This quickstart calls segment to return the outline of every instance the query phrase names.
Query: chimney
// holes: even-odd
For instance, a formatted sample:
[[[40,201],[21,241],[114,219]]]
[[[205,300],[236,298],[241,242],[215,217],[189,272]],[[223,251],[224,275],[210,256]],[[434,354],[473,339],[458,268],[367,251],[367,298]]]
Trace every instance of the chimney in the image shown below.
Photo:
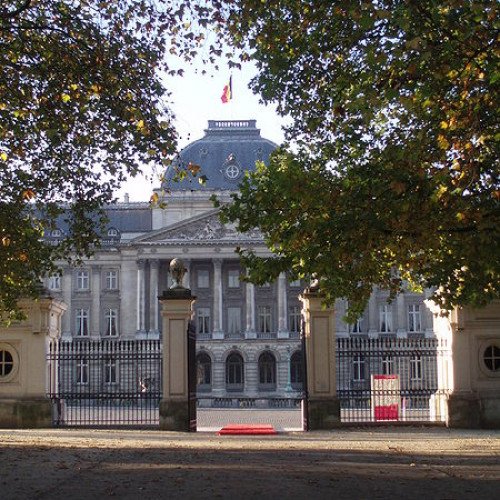
[[[126,193],[124,195],[124,201],[125,203],[129,203],[129,195],[130,194]]]

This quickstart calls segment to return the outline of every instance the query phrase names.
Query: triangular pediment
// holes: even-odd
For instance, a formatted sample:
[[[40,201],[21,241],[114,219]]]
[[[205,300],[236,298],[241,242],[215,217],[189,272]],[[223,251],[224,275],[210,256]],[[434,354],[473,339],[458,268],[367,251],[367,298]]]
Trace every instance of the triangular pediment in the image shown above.
[[[218,243],[233,243],[254,241],[259,242],[263,241],[262,234],[256,229],[245,233],[241,233],[237,231],[234,224],[222,224],[219,219],[219,210],[215,209],[200,215],[195,216],[141,236],[131,241],[132,244],[187,244],[191,243],[196,244],[207,242],[211,244]]]

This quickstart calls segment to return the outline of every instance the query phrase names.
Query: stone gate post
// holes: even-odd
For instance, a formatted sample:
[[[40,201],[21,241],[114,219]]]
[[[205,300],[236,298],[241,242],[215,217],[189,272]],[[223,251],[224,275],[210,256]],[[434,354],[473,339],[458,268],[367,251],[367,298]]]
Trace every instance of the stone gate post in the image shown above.
[[[191,290],[181,287],[183,272],[176,276],[176,266],[183,269],[183,263],[175,258],[170,265],[171,272],[174,277],[174,284],[172,288],[164,292],[160,299],[161,307],[163,346],[163,371],[162,375],[163,397],[160,403],[160,430],[190,431],[189,401],[188,345],[188,328],[193,312],[193,305],[195,298],[191,294]]]
[[[323,308],[320,293],[308,288],[300,297],[303,307],[305,350],[307,373],[308,421],[310,430],[334,428],[340,426],[340,406],[336,391],[335,320],[333,308]]]
[[[50,346],[61,335],[61,317],[67,306],[63,302],[47,297],[36,300],[21,300],[19,305],[26,315],[26,319],[6,327],[0,326],[0,428],[29,428],[52,427],[52,405],[47,396],[50,383],[56,383],[54,367],[47,362],[47,356]]]
[[[447,341],[451,346],[451,358],[449,367],[442,375],[450,390],[447,402],[447,426],[458,428],[500,428],[500,301],[494,301],[482,309],[475,309],[468,307],[454,309],[448,315],[433,303],[428,303],[434,315],[434,328],[436,336]]]

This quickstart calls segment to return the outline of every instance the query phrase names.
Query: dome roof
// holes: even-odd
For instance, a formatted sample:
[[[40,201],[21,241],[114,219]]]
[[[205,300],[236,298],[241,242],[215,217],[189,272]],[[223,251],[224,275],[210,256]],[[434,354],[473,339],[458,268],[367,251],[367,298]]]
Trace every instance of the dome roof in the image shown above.
[[[200,170],[194,178],[192,176],[180,182],[170,182],[175,174],[175,168],[168,168],[165,178],[165,182],[171,191],[188,190],[236,190],[245,172],[254,170],[256,161],[261,161],[268,164],[270,153],[278,147],[275,143],[261,137],[260,130],[256,128],[256,120],[233,120],[227,121],[209,120],[204,137],[190,144],[180,152],[179,159],[173,164],[184,168],[191,163],[199,166]],[[206,181],[203,185],[197,180],[202,176],[206,176]]]

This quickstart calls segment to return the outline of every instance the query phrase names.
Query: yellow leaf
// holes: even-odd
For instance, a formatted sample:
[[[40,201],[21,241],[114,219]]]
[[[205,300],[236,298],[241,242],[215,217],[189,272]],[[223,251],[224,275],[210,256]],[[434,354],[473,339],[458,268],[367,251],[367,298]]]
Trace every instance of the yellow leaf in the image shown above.
[[[4,152],[3,151],[0,155],[0,159],[3,161],[7,161],[8,157],[8,155]]]
[[[150,202],[151,204],[155,204],[158,203],[159,197],[158,192],[157,194],[156,192],[152,194],[150,198]]]
[[[145,125],[144,120],[139,120],[137,123],[137,129],[141,130],[143,129]]]
[[[62,95],[61,93],[61,98],[63,102],[67,102],[70,101],[71,97],[67,94],[63,93]]]
[[[465,215],[463,213],[459,212],[456,215],[457,220],[459,221],[463,221],[465,219]]]
[[[447,129],[448,127],[448,123],[445,121],[441,121],[440,125],[441,129]]]
[[[198,165],[190,162],[187,167],[188,170],[194,175],[196,175],[201,169],[202,168]]]
[[[449,143],[445,136],[444,136],[440,134],[437,139],[438,144],[441,149],[445,150],[449,148]]]
[[[447,191],[448,190],[446,186],[444,185],[440,185],[438,189],[437,194],[438,199],[442,197]]]

